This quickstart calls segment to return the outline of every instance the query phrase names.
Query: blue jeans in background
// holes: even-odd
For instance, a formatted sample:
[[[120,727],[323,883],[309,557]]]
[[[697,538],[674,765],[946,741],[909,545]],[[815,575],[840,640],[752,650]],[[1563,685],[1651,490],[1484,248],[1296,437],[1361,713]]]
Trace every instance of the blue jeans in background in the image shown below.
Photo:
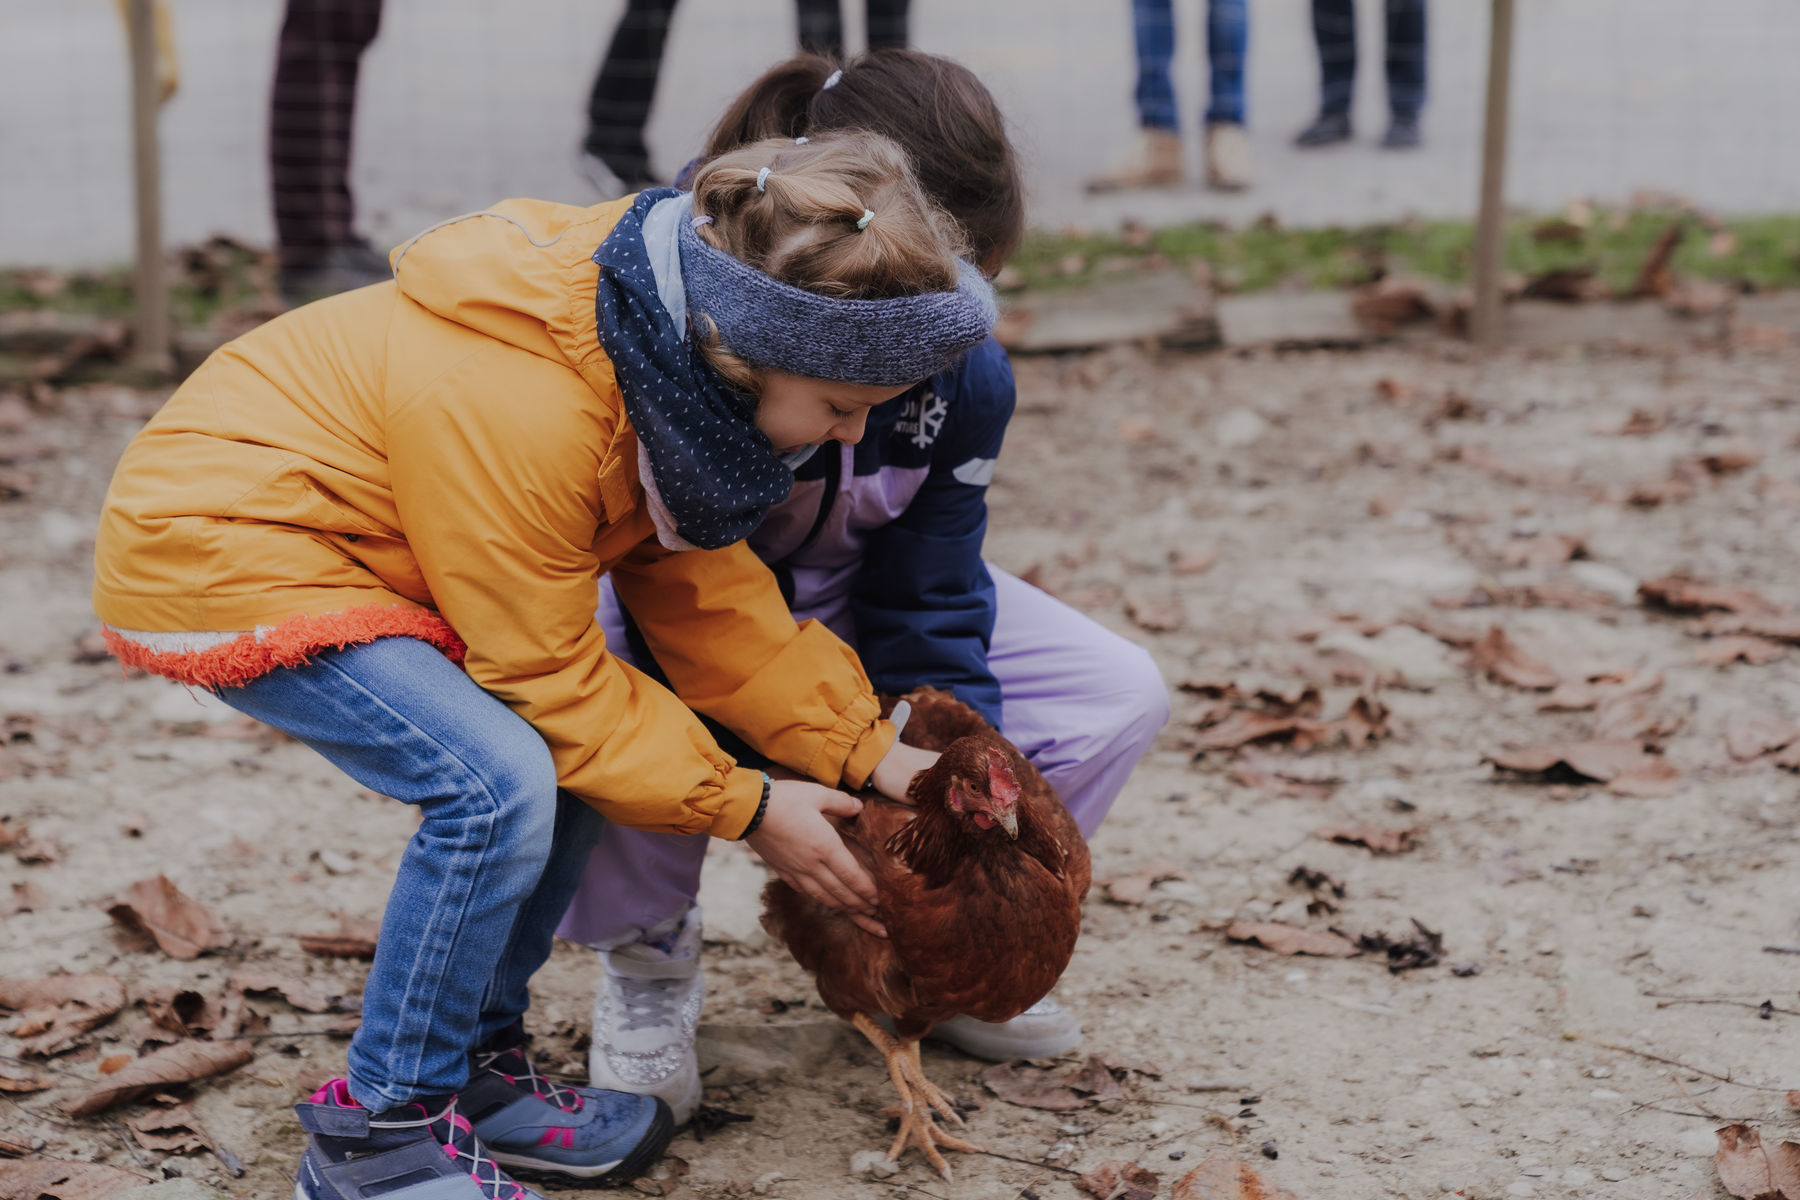
[[[1172,0],[1132,0],[1138,73],[1135,95],[1142,127],[1174,131],[1179,129],[1178,108],[1171,75],[1175,36]],[[1245,124],[1245,65],[1247,50],[1247,0],[1208,0],[1206,48],[1209,66],[1209,102],[1204,117],[1205,124]]]
[[[404,850],[363,997],[363,1020],[349,1051],[350,1093],[360,1104],[377,1111],[461,1089],[467,1081],[470,1053],[526,1013],[529,979],[549,956],[554,929],[568,905],[603,823],[588,805],[560,789],[549,751],[538,732],[431,646],[412,638],[392,637],[319,655],[306,666],[281,669],[217,694],[225,703],[311,746],[366,788],[419,808],[422,822]],[[360,842],[355,829],[344,830],[346,845]]]

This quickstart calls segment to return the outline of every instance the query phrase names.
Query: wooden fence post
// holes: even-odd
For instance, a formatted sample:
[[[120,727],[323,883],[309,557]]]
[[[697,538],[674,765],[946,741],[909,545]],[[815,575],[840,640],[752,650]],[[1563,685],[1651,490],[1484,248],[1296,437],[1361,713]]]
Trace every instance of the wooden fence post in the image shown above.
[[[136,267],[134,279],[135,318],[133,344],[133,365],[148,372],[165,375],[173,370],[168,289],[162,245],[160,157],[158,139],[158,114],[162,98],[157,69],[154,25],[153,0],[127,0],[127,32],[130,50],[130,62],[136,226]]]
[[[1490,37],[1479,210],[1476,233],[1474,272],[1475,295],[1471,331],[1475,345],[1491,350],[1500,343],[1503,316],[1502,287],[1505,220],[1505,174],[1514,0],[1492,0]]]

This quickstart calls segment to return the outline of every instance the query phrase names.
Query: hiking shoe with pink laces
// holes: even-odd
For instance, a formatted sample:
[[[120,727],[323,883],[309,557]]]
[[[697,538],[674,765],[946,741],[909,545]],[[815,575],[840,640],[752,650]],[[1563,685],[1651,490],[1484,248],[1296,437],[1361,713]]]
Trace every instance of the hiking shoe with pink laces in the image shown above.
[[[351,1098],[346,1080],[334,1079],[312,1095],[309,1101],[295,1106],[300,1125],[312,1136],[300,1162],[294,1200],[453,1200],[544,1200],[511,1178],[484,1149],[466,1117],[457,1111],[457,1099],[450,1096],[373,1113]]]
[[[661,1155],[672,1135],[674,1124],[669,1106],[657,1097],[594,1088],[559,1085],[539,1074],[523,1044],[476,1053],[470,1080],[458,1097],[459,1107],[472,1123],[475,1133],[497,1163],[514,1170],[556,1174],[595,1184],[622,1182],[638,1177]]]

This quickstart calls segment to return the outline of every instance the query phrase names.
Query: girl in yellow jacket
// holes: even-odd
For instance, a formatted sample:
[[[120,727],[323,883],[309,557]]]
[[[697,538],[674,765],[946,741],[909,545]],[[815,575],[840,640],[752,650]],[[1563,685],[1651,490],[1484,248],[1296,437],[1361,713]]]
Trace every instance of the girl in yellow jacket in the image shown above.
[[[838,788],[871,785],[896,798],[930,756],[898,744],[853,653],[819,623],[794,624],[772,576],[741,541],[792,486],[792,467],[819,444],[857,441],[869,410],[952,363],[989,333],[995,302],[979,272],[959,259],[954,226],[923,197],[900,150],[872,134],[761,142],[709,163],[686,193],[667,188],[592,209],[516,200],[430,229],[394,253],[396,279],[295,310],[219,350],[184,384],[124,453],[100,521],[94,602],[114,652],[125,662],[198,686],[313,747],[368,788],[421,810],[387,907],[347,1073],[297,1109],[312,1138],[299,1168],[301,1200],[526,1197],[503,1166],[605,1181],[638,1173],[669,1139],[669,1109],[655,1098],[551,1085],[532,1070],[521,1027],[531,974],[544,961],[602,815],[622,826],[746,839],[785,880],[875,929],[872,886],[828,822],[860,807]],[[598,577],[607,571],[639,620],[676,695],[610,655],[594,620]],[[804,780],[776,782],[722,754],[693,712],[710,716]]]

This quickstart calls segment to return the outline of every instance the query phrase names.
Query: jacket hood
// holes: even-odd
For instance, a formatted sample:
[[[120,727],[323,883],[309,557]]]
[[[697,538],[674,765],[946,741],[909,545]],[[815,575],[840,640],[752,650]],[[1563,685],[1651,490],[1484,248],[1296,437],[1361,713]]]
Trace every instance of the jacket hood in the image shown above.
[[[391,256],[399,292],[436,315],[526,351],[579,368],[600,354],[595,325],[594,295],[598,269],[590,258],[634,197],[588,208],[516,198],[433,225],[396,249]]]

